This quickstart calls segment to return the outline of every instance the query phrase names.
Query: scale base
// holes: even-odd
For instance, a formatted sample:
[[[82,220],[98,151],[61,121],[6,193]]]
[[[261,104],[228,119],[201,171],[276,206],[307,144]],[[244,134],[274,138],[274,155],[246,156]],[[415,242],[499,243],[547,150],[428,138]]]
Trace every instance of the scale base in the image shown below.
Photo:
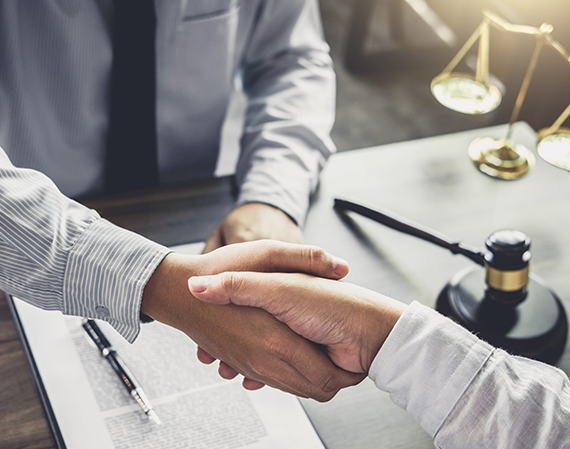
[[[468,151],[469,156],[477,168],[482,172],[488,176],[505,180],[515,180],[525,175],[535,165],[535,158],[531,151],[522,145],[516,144],[509,139],[497,140],[489,137],[475,139],[470,145]]]
[[[455,275],[438,296],[436,308],[440,313],[449,317],[487,342],[512,354],[526,357],[554,365],[562,355],[567,339],[568,324],[566,314],[559,298],[544,285],[543,281],[531,274],[528,286],[528,293],[526,299],[516,307],[505,306],[490,299],[485,294],[485,272],[483,268],[475,267],[463,271]]]

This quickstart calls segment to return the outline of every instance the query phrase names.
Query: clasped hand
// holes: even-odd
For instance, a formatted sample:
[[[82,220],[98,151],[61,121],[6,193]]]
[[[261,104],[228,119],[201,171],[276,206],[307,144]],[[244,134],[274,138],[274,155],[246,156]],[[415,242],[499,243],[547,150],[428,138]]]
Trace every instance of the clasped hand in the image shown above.
[[[373,360],[393,327],[405,309],[405,305],[397,301],[366,289],[344,282],[339,282],[334,276],[319,277],[312,275],[297,273],[224,272],[213,276],[193,277],[188,280],[189,289],[193,296],[205,302],[225,306],[232,304],[248,310],[264,309],[296,333],[314,343],[322,345],[327,356],[340,368],[349,372],[366,375]],[[244,373],[222,357],[220,365],[220,375],[228,379]],[[212,363],[216,358],[203,350],[198,357],[205,363]],[[262,382],[253,383],[245,379],[244,386],[250,389],[262,387]],[[305,396],[320,399],[304,391]],[[312,353],[307,352],[306,357],[313,357]]]
[[[196,257],[170,253],[158,267],[145,287],[140,310],[155,319],[183,331],[198,344],[198,358],[206,364],[220,359],[219,374],[228,380],[240,374],[244,376],[243,386],[248,389],[257,389],[266,384],[297,395],[323,401],[329,400],[342,388],[359,383],[366,375],[373,359],[404,308],[402,304],[378,294],[338,280],[348,274],[348,264],[318,248],[267,240],[222,246],[250,239],[273,238],[294,242],[302,241],[300,230],[288,216],[279,210],[265,204],[251,203],[238,207],[216,227],[207,240],[205,254]]]
[[[226,272],[214,276],[194,277],[189,279],[189,289],[195,297],[212,304],[232,304],[264,309],[280,321],[287,324],[293,331],[311,341],[324,346],[325,352],[338,367],[354,373],[367,373],[373,360],[393,327],[405,309],[405,305],[395,300],[352,284],[317,277],[305,274],[277,273]]]
[[[216,358],[223,361],[219,372],[225,377],[239,373],[245,377],[244,384],[246,388],[254,389],[266,384],[303,397],[310,397],[320,401],[330,400],[341,388],[359,383],[366,375],[352,373],[335,365],[321,349],[296,333],[288,326],[260,308],[244,307],[234,304],[217,305],[198,300],[188,288],[188,278],[230,272],[236,275],[241,271],[251,274],[255,272],[308,273],[319,278],[341,279],[349,272],[346,262],[331,256],[318,248],[267,240],[225,246],[204,255],[190,256],[173,253],[169,254],[158,267],[145,287],[140,310],[156,320],[181,330],[197,343],[200,348],[200,359],[207,361]],[[271,292],[263,285],[260,291],[261,296]],[[221,279],[228,279],[229,274],[224,274]]]

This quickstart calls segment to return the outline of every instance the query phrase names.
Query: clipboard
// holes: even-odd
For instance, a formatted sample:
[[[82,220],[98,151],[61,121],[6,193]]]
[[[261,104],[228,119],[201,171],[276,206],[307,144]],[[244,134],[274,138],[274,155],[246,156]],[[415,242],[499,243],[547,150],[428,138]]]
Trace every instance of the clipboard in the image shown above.
[[[13,298],[10,294],[5,294],[6,301],[19,339],[31,373],[32,379],[44,411],[54,441],[58,449],[67,449],[56,418],[44,385],[30,347],[18,313],[14,304]]]

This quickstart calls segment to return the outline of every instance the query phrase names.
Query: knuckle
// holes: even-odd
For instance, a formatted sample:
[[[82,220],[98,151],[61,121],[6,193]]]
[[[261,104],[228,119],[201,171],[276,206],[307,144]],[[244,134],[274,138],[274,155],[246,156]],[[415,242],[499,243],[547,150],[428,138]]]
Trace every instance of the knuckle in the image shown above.
[[[338,387],[338,383],[333,371],[328,369],[323,375],[324,376],[320,379],[319,386],[322,391],[329,393],[337,392],[339,388]]]
[[[257,357],[251,360],[250,365],[251,368],[259,377],[275,379],[281,377],[278,371],[275,370],[276,363],[280,363],[283,361],[287,361],[291,352],[286,342],[285,342],[277,335],[273,334],[265,337],[263,341],[262,357]]]
[[[236,294],[240,289],[243,281],[237,272],[225,272],[221,274],[222,280],[222,285],[227,295],[231,298],[231,296]]]
[[[266,348],[269,354],[272,356],[287,362],[291,361],[293,357],[293,351],[292,342],[279,333],[275,333],[266,338]]]
[[[317,401],[322,403],[330,401],[334,396],[335,396],[336,392],[332,393],[328,392],[320,391],[313,396],[313,399]]]
[[[263,268],[269,271],[275,267],[280,266],[280,261],[282,254],[282,250],[276,242],[269,240],[258,241],[259,249],[258,256]]]
[[[311,271],[316,271],[320,269],[327,260],[327,256],[323,249],[316,246],[309,246],[305,249],[306,253],[305,256],[308,260]]]
[[[250,377],[254,380],[261,381],[259,380],[264,379],[273,378],[271,370],[266,362],[265,363],[256,359],[256,360],[251,361],[250,365],[250,369],[254,375]]]
[[[232,236],[232,243],[243,243],[247,242],[252,241],[256,238],[253,232],[245,230],[240,230],[235,232]]]

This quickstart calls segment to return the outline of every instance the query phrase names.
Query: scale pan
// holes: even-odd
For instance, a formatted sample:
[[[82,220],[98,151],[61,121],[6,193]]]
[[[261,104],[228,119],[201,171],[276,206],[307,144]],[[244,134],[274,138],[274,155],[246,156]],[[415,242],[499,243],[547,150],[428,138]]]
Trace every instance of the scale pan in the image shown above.
[[[570,129],[566,128],[560,128],[553,133],[549,134],[543,133],[547,130],[542,130],[538,133],[537,152],[545,161],[557,167],[570,171]]]
[[[475,80],[472,76],[458,73],[452,73],[439,76],[433,79],[431,86],[431,90],[435,98],[442,104],[448,108],[463,113],[473,115],[484,114],[492,111],[497,108],[501,101],[501,93],[497,87],[487,85]]]

